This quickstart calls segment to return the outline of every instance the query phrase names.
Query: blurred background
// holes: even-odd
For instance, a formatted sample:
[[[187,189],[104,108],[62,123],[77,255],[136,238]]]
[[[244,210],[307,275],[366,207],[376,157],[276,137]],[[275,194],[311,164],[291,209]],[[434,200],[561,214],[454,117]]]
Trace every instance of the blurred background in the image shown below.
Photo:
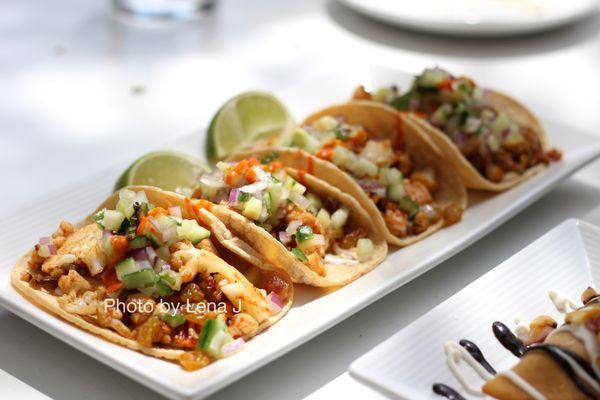
[[[459,0],[455,1],[323,0],[116,0],[2,0],[0,18],[0,178],[3,185],[2,205],[5,212],[38,201],[49,193],[133,159],[180,136],[196,132],[200,135],[223,101],[244,90],[259,89],[281,94],[296,118],[311,110],[293,106],[306,103],[285,95],[315,78],[342,75],[366,83],[371,66],[383,66],[414,72],[435,64],[474,78],[480,83],[514,95],[543,117],[600,135],[600,17],[596,0]],[[297,351],[256,373],[281,379],[296,373],[300,386],[290,382],[290,398],[302,398],[343,372],[357,354],[337,355],[329,370],[317,375],[301,370],[304,359]],[[9,372],[52,397],[64,398],[60,383],[24,365]],[[98,364],[99,376],[116,381],[118,393],[139,399],[154,394]],[[85,379],[73,386],[74,394],[103,399],[102,385],[85,383]],[[19,328],[2,328],[11,339],[27,329],[27,324],[13,316],[9,319]],[[597,164],[577,174],[584,181],[597,173]],[[85,355],[70,354],[76,365],[91,362]],[[0,346],[0,360],[13,354],[7,344]],[[48,365],[60,357],[60,350],[49,350]],[[237,388],[254,388],[248,377]],[[36,331],[30,338],[34,342],[45,333]],[[330,342],[340,327],[328,332]],[[50,338],[61,349],[67,346]],[[371,343],[362,345],[362,352],[371,347]],[[135,393],[125,389],[135,384]],[[219,398],[228,398],[228,388]]]
[[[411,8],[409,2],[305,0],[301,1],[261,0],[201,0],[196,20],[176,20],[187,16],[183,6],[172,16],[134,18],[121,8],[149,5],[159,12],[170,3],[183,4],[188,0],[54,1],[3,0],[0,18],[0,141],[0,171],[7,196],[3,200],[8,207],[91,174],[122,160],[130,159],[174,137],[203,129],[219,105],[226,99],[243,90],[256,88],[277,92],[317,74],[348,74],[367,65],[384,65],[415,72],[426,66],[437,65],[472,76],[483,84],[514,94],[540,114],[568,122],[573,126],[595,130],[600,126],[600,19],[595,1],[558,2],[549,0],[539,1],[536,9],[534,0],[505,0],[444,2],[429,0]],[[561,10],[547,18],[539,4],[554,5],[563,3],[578,4],[583,8]],[[481,29],[487,14],[498,15],[503,4],[506,12]],[[459,5],[467,22],[456,17],[458,12],[448,4]],[[476,3],[486,5],[479,18],[474,10]],[[560,24],[549,29],[544,18]],[[380,7],[362,12],[370,3]],[[370,17],[388,15],[386,22]],[[534,32],[512,35],[528,28]],[[401,27],[406,20],[410,28]]]

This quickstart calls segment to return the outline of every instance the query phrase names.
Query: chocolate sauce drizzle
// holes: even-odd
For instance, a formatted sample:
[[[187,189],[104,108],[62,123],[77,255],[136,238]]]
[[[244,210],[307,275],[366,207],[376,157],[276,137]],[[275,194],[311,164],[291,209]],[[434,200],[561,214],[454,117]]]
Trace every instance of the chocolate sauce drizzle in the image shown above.
[[[495,375],[497,374],[496,370],[494,369],[484,357],[482,352],[478,346],[474,343],[465,339],[463,339],[458,342],[475,360],[479,362],[483,368],[487,370],[490,374]]]
[[[455,390],[451,387],[447,385],[441,383],[437,383],[432,386],[433,392],[450,400],[467,400],[462,396]]]
[[[596,399],[595,392],[579,377],[571,366],[566,360],[563,354],[567,355],[574,361],[591,377],[600,385],[600,377],[597,376],[589,364],[579,356],[571,351],[555,345],[549,344],[535,344],[527,346],[502,322],[497,321],[492,324],[492,328],[494,335],[503,347],[520,359],[524,354],[533,351],[543,351],[550,356],[563,370],[570,378],[581,392],[591,399]],[[477,361],[491,374],[496,375],[494,368],[489,364],[476,344],[468,340],[464,339],[458,343]],[[433,385],[433,392],[450,400],[462,400],[464,399],[457,391],[445,384],[437,383]],[[597,301],[595,297],[593,301]]]
[[[494,335],[500,343],[504,347],[517,357],[521,358],[527,349],[527,348],[519,338],[504,324],[501,322],[497,321],[492,324],[492,328]]]

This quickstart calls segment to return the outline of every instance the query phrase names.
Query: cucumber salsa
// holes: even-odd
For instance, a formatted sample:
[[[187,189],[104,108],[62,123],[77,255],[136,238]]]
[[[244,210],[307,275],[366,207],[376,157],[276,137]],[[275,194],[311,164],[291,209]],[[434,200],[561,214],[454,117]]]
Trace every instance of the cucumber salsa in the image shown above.
[[[423,114],[427,121],[445,134],[458,148],[463,155],[483,176],[494,182],[500,182],[508,173],[521,174],[533,166],[559,160],[562,154],[556,149],[545,150],[538,133],[534,127],[521,125],[503,110],[496,109],[490,97],[491,92],[478,86],[474,81],[466,77],[457,77],[440,68],[424,69],[420,75],[416,76],[410,88],[401,94],[396,86],[382,88],[372,93],[368,93],[360,86],[354,93],[354,99],[369,99],[386,103],[402,111],[412,111]]]

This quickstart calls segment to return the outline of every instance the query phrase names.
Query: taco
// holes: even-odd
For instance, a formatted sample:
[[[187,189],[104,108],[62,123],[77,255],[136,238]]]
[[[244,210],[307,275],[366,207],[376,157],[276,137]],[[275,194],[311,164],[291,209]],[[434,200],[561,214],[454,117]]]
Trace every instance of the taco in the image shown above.
[[[431,234],[445,226],[458,222],[467,203],[466,191],[455,171],[442,160],[426,137],[408,121],[392,109],[384,105],[372,102],[356,101],[327,108],[308,117],[301,126],[291,134],[291,145],[301,150],[282,149],[266,150],[262,153],[274,151],[278,159],[287,165],[327,181],[330,185],[354,197],[368,214],[379,231],[384,233],[389,244],[407,246]]]
[[[344,285],[372,269],[384,259],[387,253],[387,245],[383,236],[374,226],[367,215],[353,198],[319,179],[291,168],[286,168],[279,162],[264,158],[262,162],[252,157],[238,157],[230,162],[219,162],[215,171],[201,175],[194,197],[211,201],[203,203],[210,213],[223,222],[231,233],[246,242],[269,261],[287,271],[295,282],[324,287]]]
[[[360,86],[354,93],[354,99],[381,101],[399,110],[416,112],[407,116],[431,139],[448,162],[454,166],[467,188],[494,191],[503,191],[517,184],[540,171],[551,162],[561,160],[561,151],[549,148],[548,140],[543,126],[534,114],[522,104],[506,95],[479,87],[470,78],[456,77],[439,68],[426,70],[414,80],[412,86],[406,93],[400,94],[395,86],[368,93]]]
[[[236,251],[250,252],[244,242],[230,237],[225,246],[216,237],[223,237],[224,227],[218,220],[212,219],[209,224],[199,223],[192,202],[182,196],[155,188],[139,186],[124,189],[108,198],[95,213],[77,225],[62,221],[59,228],[51,237],[45,237],[29,252],[18,261],[11,273],[11,284],[29,301],[75,325],[107,340],[152,356],[179,361],[184,369],[195,370],[240,349],[247,340],[273,324],[287,312],[292,303],[293,289],[289,276],[253,252],[253,257],[242,258],[228,248],[240,247]]]

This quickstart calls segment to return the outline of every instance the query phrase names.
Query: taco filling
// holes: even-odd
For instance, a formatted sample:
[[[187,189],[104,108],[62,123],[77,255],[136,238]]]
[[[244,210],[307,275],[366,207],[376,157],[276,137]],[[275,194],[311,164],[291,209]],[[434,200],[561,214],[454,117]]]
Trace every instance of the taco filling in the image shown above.
[[[560,160],[561,154],[556,148],[546,151],[534,126],[522,126],[505,112],[494,107],[490,99],[490,92],[478,86],[468,77],[456,77],[440,68],[427,69],[415,78],[410,89],[402,95],[395,86],[380,89],[373,93],[368,93],[360,86],[352,96],[356,99],[368,99],[386,103],[399,110],[423,113],[427,121],[446,135],[458,148],[462,154],[477,170],[480,174],[493,182],[500,182],[508,173],[519,174],[534,166]]]
[[[297,129],[292,134],[292,146],[297,147],[322,159],[331,162],[354,178],[360,186],[376,205],[383,218],[388,229],[395,236],[402,238],[419,235],[438,222],[443,219],[447,226],[460,221],[463,209],[457,204],[449,204],[443,210],[434,204],[435,191],[440,187],[434,168],[416,168],[411,161],[410,154],[404,151],[401,138],[394,141],[378,137],[376,132],[372,132],[359,125],[352,125],[344,122],[344,117],[334,117],[325,115],[311,124]]]
[[[115,209],[103,209],[93,217],[94,222],[77,229],[69,222],[61,222],[59,229],[50,237],[41,238],[32,253],[27,270],[19,277],[31,287],[56,297],[59,306],[69,314],[76,315],[95,325],[115,332],[122,337],[136,341],[143,348],[178,350],[185,352],[179,358],[182,366],[188,370],[202,368],[215,359],[226,356],[240,349],[246,339],[258,333],[260,324],[271,316],[280,312],[290,289],[289,284],[275,274],[264,273],[259,277],[253,266],[245,265],[243,260],[237,260],[216,242],[211,240],[211,232],[197,223],[196,219],[183,219],[180,206],[163,208],[150,205],[145,193],[122,189]],[[253,277],[252,282],[263,289],[255,288],[236,268]],[[225,259],[237,266],[232,268]]]
[[[288,174],[282,164],[270,157],[266,157],[260,162],[255,158],[247,158],[237,162],[219,162],[215,171],[201,176],[194,197],[205,199],[225,206],[241,214],[266,231],[294,255],[296,259],[318,275],[326,276],[326,263],[331,262],[356,263],[368,260],[374,255],[374,246],[364,230],[351,224],[349,220],[350,211],[332,197],[322,198],[318,196],[303,184]]]

